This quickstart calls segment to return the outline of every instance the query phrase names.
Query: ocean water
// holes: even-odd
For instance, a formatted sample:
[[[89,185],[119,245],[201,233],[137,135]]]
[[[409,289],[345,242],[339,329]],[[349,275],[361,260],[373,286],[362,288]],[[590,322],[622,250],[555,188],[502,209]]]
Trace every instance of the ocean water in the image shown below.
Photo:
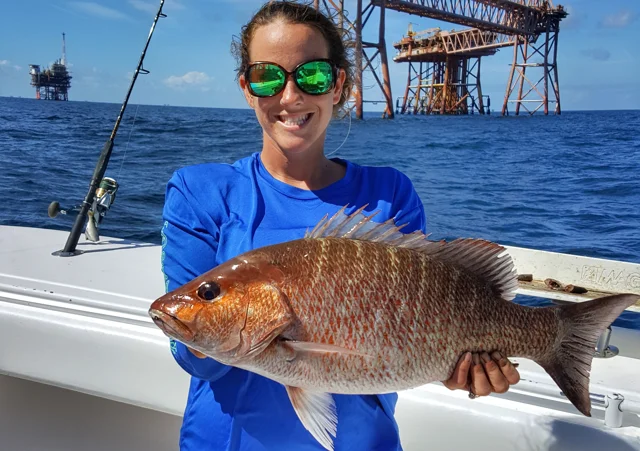
[[[364,121],[336,120],[329,129],[326,150],[336,156],[362,164],[395,166],[411,178],[423,202],[432,238],[479,237],[511,245],[640,263],[640,111],[592,111],[586,112],[565,112],[560,116],[448,116],[397,116],[395,120],[383,120],[378,113],[366,113]],[[55,199],[65,208],[80,204],[85,195],[101,148],[108,139],[120,109],[120,104],[81,102],[52,102],[0,97],[0,224],[69,230],[75,217],[62,215],[52,219],[47,216],[47,206]],[[261,131],[252,110],[238,110],[139,105],[129,104],[121,124],[107,174],[117,179],[120,185],[116,201],[101,228],[101,234],[159,243],[164,188],[173,171],[185,165],[207,162],[231,162],[261,149]],[[640,314],[624,313],[615,324],[640,329]],[[543,301],[518,296],[518,301],[537,304]]]

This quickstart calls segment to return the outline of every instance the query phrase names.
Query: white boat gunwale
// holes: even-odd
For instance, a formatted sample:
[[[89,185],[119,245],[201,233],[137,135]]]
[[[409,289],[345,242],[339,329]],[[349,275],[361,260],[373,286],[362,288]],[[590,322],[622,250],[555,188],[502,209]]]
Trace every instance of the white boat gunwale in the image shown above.
[[[67,232],[0,225],[0,340],[13,345],[0,348],[0,374],[64,388],[176,416],[182,416],[189,378],[170,356],[168,340],[146,314],[148,305],[165,290],[160,266],[160,246],[109,238],[98,244],[81,242],[78,247],[84,250],[101,250],[72,257],[58,257],[51,255],[64,241]],[[506,393],[470,401],[463,392],[450,392],[437,382],[400,393],[399,421],[411,423],[405,412],[425,403],[437,403],[433,397],[447,399],[479,414],[488,404],[534,415],[551,415],[576,424],[587,424],[594,428],[604,428],[604,405],[593,403],[594,418],[585,418],[563,397],[550,377],[533,362],[519,359],[522,382]],[[611,343],[620,348],[620,355],[610,359],[593,359],[591,392],[597,397],[623,393],[626,404],[624,419],[616,433],[640,441],[640,396],[632,374],[640,374],[640,349],[631,347],[640,342],[640,331],[614,327]],[[559,254],[507,246],[519,273],[532,273],[538,281],[551,276],[563,282],[595,288],[584,281],[576,269],[588,264],[632,274],[640,271],[640,265]],[[545,289],[529,289],[521,284],[518,293],[544,297],[566,295]],[[579,301],[586,297],[569,293],[566,300]],[[571,259],[571,266],[558,262],[563,259]],[[535,256],[544,256],[536,263]],[[638,312],[638,305],[630,309]]]

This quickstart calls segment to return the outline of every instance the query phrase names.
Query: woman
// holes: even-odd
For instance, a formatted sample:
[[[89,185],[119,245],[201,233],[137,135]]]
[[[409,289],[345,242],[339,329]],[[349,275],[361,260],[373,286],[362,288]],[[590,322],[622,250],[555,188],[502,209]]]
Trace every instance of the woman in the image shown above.
[[[168,184],[164,211],[163,244],[163,267],[167,290],[172,290],[231,258],[254,248],[298,238],[327,214],[331,215],[347,204],[354,209],[366,204],[368,212],[379,210],[376,220],[381,221],[394,217],[398,223],[409,223],[402,231],[426,230],[426,222],[422,204],[410,180],[396,169],[361,166],[341,159],[326,159],[324,152],[325,133],[332,116],[348,97],[352,84],[351,70],[340,34],[332,22],[312,8],[293,3],[271,2],[261,9],[243,29],[241,40],[236,49],[239,61],[239,83],[263,130],[262,149],[232,165],[206,164],[183,168],[175,173]],[[318,450],[322,448],[298,420],[283,386],[253,373],[224,365],[172,341],[172,352],[179,365],[192,376],[180,441],[181,450]],[[334,395],[339,420],[335,450],[401,450],[394,412],[397,394],[375,396]],[[519,375],[510,362],[498,355],[468,356],[462,357],[455,372],[445,384],[452,389],[467,389],[478,395],[506,391]]]

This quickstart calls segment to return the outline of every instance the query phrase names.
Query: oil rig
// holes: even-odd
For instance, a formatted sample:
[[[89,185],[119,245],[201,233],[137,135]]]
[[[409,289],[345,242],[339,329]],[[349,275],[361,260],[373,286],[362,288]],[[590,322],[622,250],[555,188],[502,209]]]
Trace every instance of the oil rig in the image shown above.
[[[509,115],[509,105],[518,116],[522,108],[532,115],[540,111],[547,115],[551,109],[555,114],[561,114],[560,95],[557,67],[557,46],[560,21],[568,15],[563,6],[554,7],[550,0],[356,0],[355,18],[351,20],[344,7],[344,0],[314,0],[314,6],[327,14],[347,33],[353,36],[355,48],[355,84],[349,104],[356,113],[356,118],[362,119],[364,102],[385,103],[383,117],[394,118],[394,112],[385,37],[385,11],[390,10],[468,27],[457,31],[444,31],[439,28],[415,32],[410,27],[407,35],[393,45],[398,54],[393,58],[396,63],[409,63],[407,82],[404,96],[396,101],[398,113],[429,114],[468,114],[477,110],[481,115],[490,110],[484,101],[480,80],[480,58],[493,55],[501,47],[513,47],[513,58],[501,111],[501,115]],[[364,100],[363,77],[365,72],[372,75],[382,94],[383,100]],[[377,39],[363,39],[364,29],[377,9]]]
[[[66,52],[65,33],[62,33],[62,58],[55,61],[50,68],[48,67],[41,71],[40,65],[30,64],[31,86],[36,87],[36,99],[63,101],[68,101],[68,91],[71,86],[70,82],[72,78],[66,66]]]
[[[490,111],[488,103],[482,93],[480,71],[482,57],[494,55],[500,45],[513,45],[508,39],[499,44],[499,37],[496,33],[480,30],[475,28],[458,31],[443,31],[439,27],[418,32],[414,32],[410,24],[406,37],[393,45],[399,53],[393,58],[395,62],[408,62],[409,66],[407,82],[404,96],[396,101],[396,112],[403,114],[409,113],[418,114],[471,114],[477,110],[480,115]]]

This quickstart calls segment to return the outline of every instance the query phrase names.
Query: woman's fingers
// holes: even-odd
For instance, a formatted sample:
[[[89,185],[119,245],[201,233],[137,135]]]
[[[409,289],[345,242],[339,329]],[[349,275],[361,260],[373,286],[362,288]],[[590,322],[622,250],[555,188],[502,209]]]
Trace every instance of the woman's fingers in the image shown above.
[[[485,371],[485,369],[482,363],[479,355],[474,353],[473,356],[473,362],[474,364],[471,371],[471,384],[470,391],[477,396],[485,396],[489,395],[492,391],[492,385],[489,380]]]
[[[520,379],[519,371],[518,373],[515,365],[506,358],[499,352],[495,351],[497,352],[492,353],[492,357],[498,364],[502,373],[508,381],[511,386],[518,383]]]
[[[462,389],[469,390],[472,395],[479,396],[486,396],[493,392],[498,393],[504,393],[508,390],[510,386],[519,382],[520,376],[516,366],[498,352],[494,352],[490,355],[486,352],[479,354],[468,352],[459,359],[453,373],[449,379],[442,382],[446,387],[452,390],[457,389]]]
[[[498,393],[505,393],[509,388],[510,383],[501,370],[497,363],[490,357],[488,353],[484,352],[480,356],[483,362],[485,372],[488,377],[490,383],[492,387],[492,391]]]
[[[206,355],[196,350],[189,347],[187,347],[188,350],[197,357],[201,359],[203,359],[207,357]]]
[[[469,374],[469,370],[471,366],[472,362],[471,354],[472,353],[468,352],[459,359],[455,369],[453,373],[449,379],[443,382],[444,385],[451,390],[458,389],[466,389],[468,386]]]

